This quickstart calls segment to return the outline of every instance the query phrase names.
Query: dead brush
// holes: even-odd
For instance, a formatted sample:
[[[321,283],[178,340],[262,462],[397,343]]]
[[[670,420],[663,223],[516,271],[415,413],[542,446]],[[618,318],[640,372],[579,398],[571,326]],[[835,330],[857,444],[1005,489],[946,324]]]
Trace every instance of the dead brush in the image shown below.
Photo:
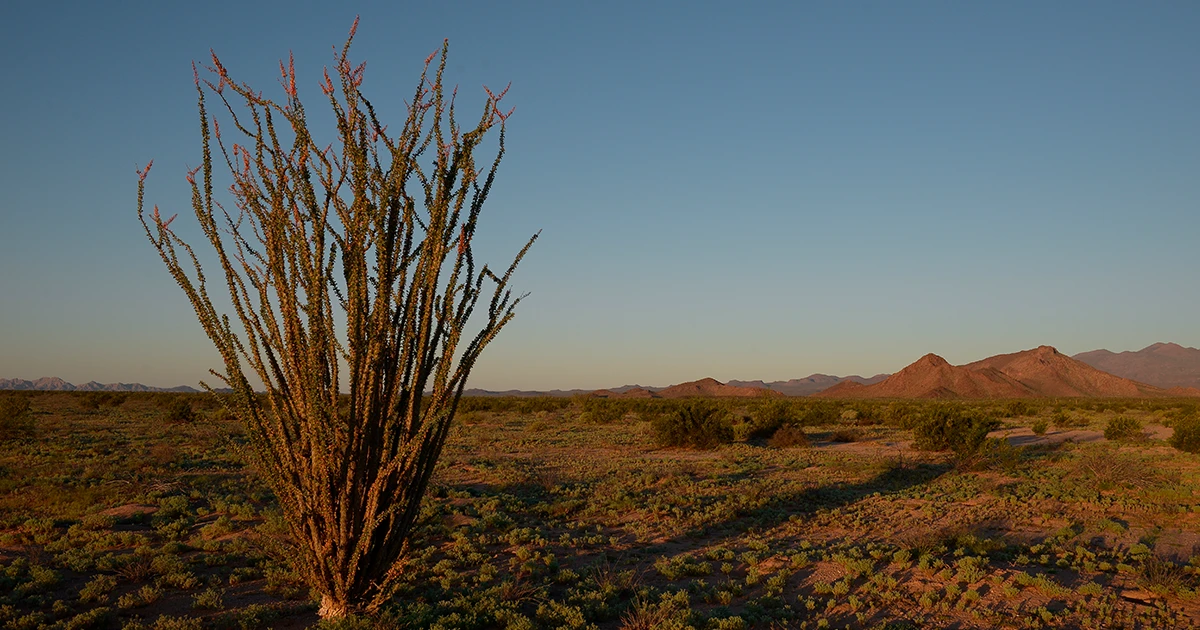
[[[689,610],[685,602],[681,602],[674,598],[664,597],[662,601],[656,603],[646,598],[638,597],[632,603],[629,609],[622,615],[621,620],[620,630],[681,630],[692,627],[686,623]]]
[[[514,577],[501,583],[497,591],[497,597],[500,601],[516,603],[531,602],[538,602],[545,599],[545,593],[543,587],[538,587],[522,580],[519,575],[514,575]]]
[[[538,487],[546,493],[551,494],[566,483],[563,476],[560,471],[555,468],[548,466],[538,466],[529,473],[529,479],[532,484]]]
[[[811,443],[805,432],[800,427],[784,426],[778,429],[771,437],[768,441],[768,445],[774,448],[808,447]]]
[[[138,583],[146,581],[155,574],[152,559],[148,557],[138,555],[136,556],[129,556],[129,559],[116,569],[116,573],[123,579],[129,582]]]
[[[1195,589],[1197,585],[1197,576],[1189,572],[1185,566],[1180,565],[1173,561],[1151,554],[1144,560],[1138,572],[1137,583],[1152,592],[1162,595],[1177,594],[1184,590]]]
[[[1068,476],[1085,487],[1098,491],[1121,487],[1141,490],[1163,485],[1171,481],[1170,477],[1154,467],[1151,462],[1143,458],[1121,453],[1112,449],[1085,453],[1079,458]]]
[[[620,571],[607,557],[588,569],[588,576],[596,585],[601,592],[630,593],[637,589],[641,581],[639,573],[631,569]]]

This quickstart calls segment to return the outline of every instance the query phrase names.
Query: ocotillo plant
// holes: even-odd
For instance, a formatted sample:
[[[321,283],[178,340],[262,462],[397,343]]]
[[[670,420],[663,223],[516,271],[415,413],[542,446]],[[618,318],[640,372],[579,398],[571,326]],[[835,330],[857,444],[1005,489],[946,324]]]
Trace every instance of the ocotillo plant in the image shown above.
[[[510,320],[520,298],[509,290],[510,276],[537,236],[530,239],[501,276],[475,262],[471,243],[503,153],[507,113],[499,109],[504,92],[490,92],[476,127],[465,132],[455,120],[455,93],[442,88],[448,45],[444,42],[432,81],[428,76],[437,52],[429,56],[400,130],[390,131],[361,91],[365,67],[348,61],[353,28],[337,60],[336,82],[327,70],[321,85],[336,118],[336,147],[316,144],[297,93],[294,63],[279,63],[285,99],[279,104],[233,79],[214,52],[206,79],[194,69],[204,154],[200,167],[188,173],[194,213],[225,278],[232,317],[213,303],[197,251],[177,235],[156,205],[150,216],[144,210],[145,181],[151,164],[139,171],[137,207],[146,234],[197,313],[201,325],[222,356],[224,372],[211,371],[233,393],[230,411],[245,421],[250,441],[249,456],[279,499],[297,550],[296,569],[322,597],[319,614],[327,619],[379,606],[395,582],[420,502],[441,451],[469,373],[480,354]],[[214,196],[214,150],[232,177],[233,212]],[[475,153],[489,131],[497,127],[499,144],[489,167],[477,165]],[[231,142],[206,105],[215,96],[226,111],[239,142]],[[267,395],[256,395],[250,378],[261,380]],[[467,322],[475,313],[478,330],[471,336]],[[486,312],[475,307],[487,293]]]

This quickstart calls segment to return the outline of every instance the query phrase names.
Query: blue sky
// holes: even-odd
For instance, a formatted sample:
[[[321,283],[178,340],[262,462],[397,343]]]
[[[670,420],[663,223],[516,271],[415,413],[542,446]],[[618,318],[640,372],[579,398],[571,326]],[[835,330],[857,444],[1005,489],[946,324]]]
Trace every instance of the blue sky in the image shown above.
[[[58,376],[68,379],[193,385],[219,364],[188,305],[145,240],[134,214],[136,167],[155,159],[147,200],[191,222],[184,171],[199,162],[199,138],[190,65],[214,48],[235,77],[277,94],[278,61],[292,51],[309,111],[321,108],[317,81],[358,13],[362,19],[352,56],[368,62],[365,92],[396,118],[426,56],[450,38],[449,82],[460,84],[464,104],[482,105],[482,87],[512,83],[509,150],[484,215],[479,242],[484,258],[501,263],[534,231],[544,231],[515,281],[532,295],[477,367],[471,385],[496,389],[662,385],[704,377],[777,380],[809,375],[892,372],[930,351],[957,363],[1050,343],[1065,352],[1138,349],[1160,340],[1200,347],[1200,247],[1200,4],[1190,2],[494,3],[54,3],[13,1],[0,4],[0,39],[5,85],[0,115],[0,378]]]

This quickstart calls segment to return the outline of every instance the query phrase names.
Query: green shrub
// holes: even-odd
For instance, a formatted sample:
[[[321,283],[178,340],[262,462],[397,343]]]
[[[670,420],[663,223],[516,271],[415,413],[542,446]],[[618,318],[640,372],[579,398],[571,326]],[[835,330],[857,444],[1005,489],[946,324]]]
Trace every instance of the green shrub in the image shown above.
[[[113,615],[113,610],[108,607],[98,607],[77,615],[52,627],[64,630],[85,630],[87,629],[109,627],[111,623]]]
[[[1067,429],[1085,426],[1088,424],[1086,419],[1068,414],[1065,410],[1059,409],[1054,414],[1052,418],[1052,422],[1055,427],[1059,429]]]
[[[1009,471],[1014,471],[1020,466],[1022,459],[1022,449],[1011,444],[1005,438],[985,438],[982,442],[973,452],[961,453],[956,465],[961,470],[992,470],[999,469]]]
[[[202,609],[219,610],[224,607],[224,600],[225,590],[211,587],[204,591],[193,596],[193,609]]]
[[[892,402],[885,408],[879,414],[884,423],[899,428],[909,430],[913,429],[921,418],[920,408],[917,403],[905,402]]]
[[[152,627],[152,630],[202,630],[203,626],[203,622],[198,618],[184,617],[174,617],[167,615],[163,615],[158,618]]]
[[[721,444],[733,442],[733,432],[728,412],[712,402],[706,401],[690,401],[683,404],[672,413],[655,419],[652,424],[655,441],[662,447],[687,447],[705,449],[714,448]]]
[[[1034,433],[1039,436],[1043,435],[1047,432],[1048,428],[1048,421],[1044,419],[1039,419],[1034,422],[1031,428]]]
[[[28,396],[17,394],[0,396],[0,440],[13,439],[32,436],[35,429],[35,424]]]
[[[1109,440],[1135,440],[1144,438],[1143,427],[1140,421],[1126,416],[1117,416],[1109,420],[1104,431],[1105,438]]]
[[[1189,416],[1176,420],[1173,424],[1174,433],[1169,440],[1170,445],[1179,450],[1191,453],[1200,453],[1200,417],[1196,416]]]
[[[993,418],[975,409],[967,409],[950,405],[938,405],[927,410],[914,428],[914,446],[920,450],[953,451],[960,456],[973,454],[978,451],[986,439],[988,433],[1000,424]]]
[[[108,601],[109,595],[117,585],[117,581],[115,577],[107,575],[97,575],[80,590],[79,597],[79,601],[84,604],[93,603],[104,603]]]
[[[772,436],[783,426],[796,421],[796,415],[792,406],[788,401],[780,400],[774,400],[760,404],[754,411],[751,420],[750,438],[766,438]]]
[[[743,418],[731,424],[732,436],[732,440],[736,442],[744,442],[751,438],[754,431],[754,426],[750,418]]]

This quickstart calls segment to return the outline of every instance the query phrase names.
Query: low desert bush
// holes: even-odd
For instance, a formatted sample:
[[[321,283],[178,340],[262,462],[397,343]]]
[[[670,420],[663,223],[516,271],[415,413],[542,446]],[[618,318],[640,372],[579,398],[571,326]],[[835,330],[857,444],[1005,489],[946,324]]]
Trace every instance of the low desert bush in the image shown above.
[[[1035,434],[1040,436],[1045,435],[1048,429],[1048,421],[1045,419],[1037,419],[1032,425],[1032,430]]]
[[[1169,440],[1169,444],[1179,450],[1191,453],[1200,453],[1200,417],[1193,415],[1175,420],[1173,424],[1174,433]]]
[[[973,452],[961,452],[955,463],[958,470],[997,470],[1014,471],[1020,466],[1022,459],[1022,448],[1011,445],[1005,438],[985,438],[982,442]]]
[[[856,403],[854,407],[847,411],[853,411],[855,415],[853,421],[856,426],[870,426],[885,423],[887,419],[886,415],[886,409],[880,405],[867,403]]]
[[[28,396],[17,394],[0,396],[0,440],[14,439],[33,435],[35,428],[35,423]]]
[[[1052,417],[1052,422],[1055,427],[1059,429],[1066,429],[1082,427],[1087,425],[1088,421],[1084,418],[1068,414],[1064,409],[1058,409]]]
[[[860,441],[863,436],[862,432],[856,428],[850,427],[842,427],[837,429],[831,434],[830,439],[832,442],[843,443],[848,443]]]
[[[1005,413],[1011,417],[1017,417],[1030,416],[1036,414],[1036,409],[1033,404],[1025,400],[1014,400],[1007,403],[1005,407]]]
[[[1163,417],[1168,423],[1194,416],[1200,416],[1200,408],[1194,403],[1185,403],[1168,409],[1163,413]]]
[[[796,419],[797,424],[804,426],[819,426],[837,423],[840,417],[841,411],[837,404],[830,401],[819,401],[810,402],[798,411]]]
[[[176,396],[164,401],[163,407],[165,419],[171,422],[189,423],[195,420],[195,414],[192,407],[191,402],[188,398],[181,396]]]
[[[655,441],[662,447],[687,447],[705,449],[715,448],[721,444],[732,442],[734,436],[728,412],[714,403],[707,401],[690,401],[681,405],[671,413],[652,420],[652,427]]]
[[[1111,446],[1082,454],[1075,464],[1074,469],[1069,476],[1082,486],[1095,490],[1103,490],[1119,487],[1145,489],[1161,485],[1169,481],[1168,477],[1161,472],[1152,461],[1140,456],[1121,452]]]
[[[909,430],[913,429],[921,417],[921,413],[920,408],[917,403],[911,402],[893,402],[881,411],[880,415],[885,424],[899,428]]]
[[[808,447],[811,444],[805,432],[798,427],[784,426],[778,429],[771,437],[768,442],[768,445],[774,448]]]
[[[973,454],[978,451],[986,439],[988,433],[1000,424],[993,418],[982,413],[976,409],[962,408],[950,405],[940,405],[928,409],[914,428],[914,446],[921,450],[932,450],[939,451],[950,450],[961,456]]]
[[[579,418],[583,421],[598,424],[609,424],[623,419],[627,410],[626,405],[622,405],[622,401],[610,400],[602,398],[585,398],[582,402],[583,411]]]
[[[750,420],[750,438],[764,438],[772,436],[784,425],[795,423],[797,414],[789,402],[782,400],[774,400],[760,404],[755,410]]]
[[[1117,441],[1115,440],[1125,441],[1142,439],[1144,436],[1143,431],[1143,427],[1140,421],[1126,416],[1117,416],[1108,421],[1104,433],[1105,439]]]

